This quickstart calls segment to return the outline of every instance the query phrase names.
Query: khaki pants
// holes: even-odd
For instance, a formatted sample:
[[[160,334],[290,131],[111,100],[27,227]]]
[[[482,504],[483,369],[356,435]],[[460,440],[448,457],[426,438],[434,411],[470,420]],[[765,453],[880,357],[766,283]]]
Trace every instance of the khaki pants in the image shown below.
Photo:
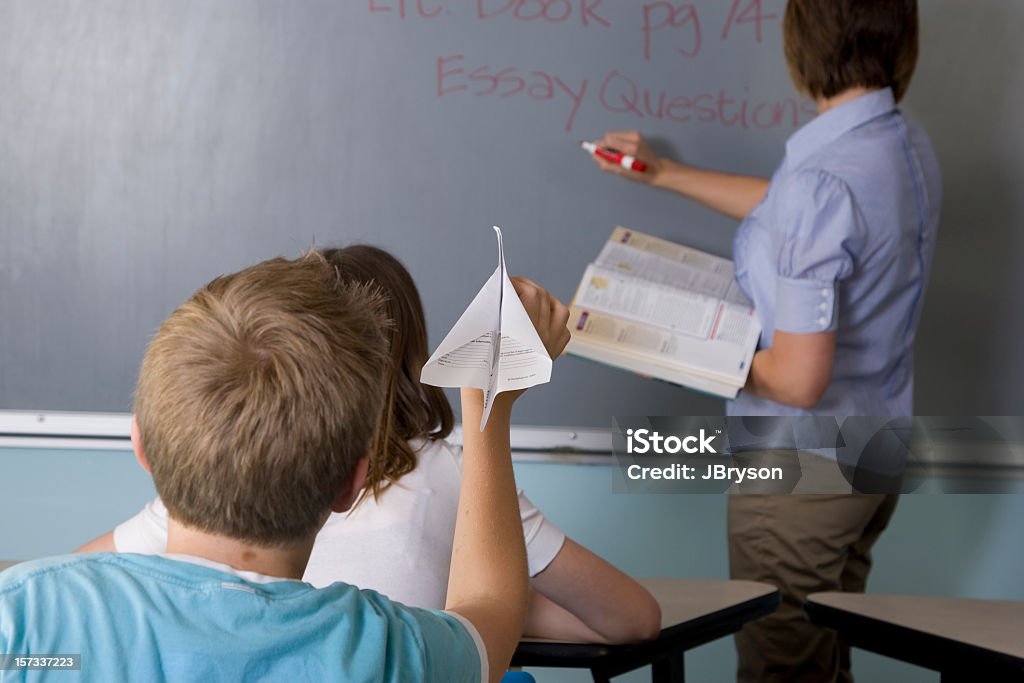
[[[849,647],[841,642],[834,631],[813,625],[805,619],[801,606],[808,594],[821,591],[863,592],[871,564],[870,549],[888,523],[897,503],[898,495],[852,494],[844,495],[730,495],[728,525],[731,578],[760,581],[778,586],[782,594],[780,608],[773,614],[746,625],[735,637],[739,659],[738,682],[819,683],[851,683]]]

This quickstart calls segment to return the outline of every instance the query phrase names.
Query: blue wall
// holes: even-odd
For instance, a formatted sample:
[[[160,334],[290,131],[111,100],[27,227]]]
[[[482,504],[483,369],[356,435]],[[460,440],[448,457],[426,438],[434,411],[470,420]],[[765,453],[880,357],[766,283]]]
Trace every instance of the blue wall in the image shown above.
[[[612,494],[609,467],[542,463],[518,464],[519,482],[551,519],[575,538],[635,576],[726,577],[725,496]],[[876,547],[876,563],[869,587],[871,592],[1014,599],[1024,600],[1024,562],[1024,495],[914,495],[904,496],[891,525]],[[152,485],[130,452],[0,448],[0,559],[35,557],[67,551],[135,513],[153,494]],[[687,673],[692,681],[731,681],[735,659],[730,640],[722,640],[688,654]],[[858,651],[854,668],[861,681],[936,682],[937,674]],[[541,681],[570,682],[590,680],[582,672],[538,672]],[[622,681],[650,680],[645,674],[621,677]]]

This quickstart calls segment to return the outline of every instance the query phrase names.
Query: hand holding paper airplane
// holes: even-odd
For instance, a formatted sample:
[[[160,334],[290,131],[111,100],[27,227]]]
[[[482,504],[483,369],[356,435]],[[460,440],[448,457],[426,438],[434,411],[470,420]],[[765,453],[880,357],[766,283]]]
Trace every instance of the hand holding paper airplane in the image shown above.
[[[472,387],[484,390],[484,407],[479,430],[484,430],[495,397],[502,392],[524,389],[550,381],[552,361],[506,272],[501,231],[495,226],[498,243],[498,267],[479,292],[424,366],[421,375],[422,383],[444,387]]]

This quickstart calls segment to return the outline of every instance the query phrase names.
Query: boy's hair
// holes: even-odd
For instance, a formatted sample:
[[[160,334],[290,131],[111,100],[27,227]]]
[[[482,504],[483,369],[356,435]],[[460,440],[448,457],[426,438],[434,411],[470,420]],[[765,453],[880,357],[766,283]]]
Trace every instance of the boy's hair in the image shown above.
[[[909,86],[916,64],[919,45],[917,0],[788,0],[783,26],[786,59],[793,79],[798,88],[815,98],[829,98],[853,87],[880,88],[891,87],[898,102],[903,97]]]
[[[417,456],[408,442],[413,439],[439,440],[451,434],[454,422],[452,410],[441,388],[422,384],[419,380],[422,367],[428,358],[428,343],[425,317],[420,297],[411,275],[396,258],[384,250],[368,245],[355,245],[344,248],[325,249],[322,253],[329,262],[337,268],[343,280],[350,285],[378,286],[386,298],[385,311],[393,323],[390,329],[390,348],[391,360],[385,387],[386,399],[378,433],[372,448],[367,478],[364,491],[377,497],[393,483],[416,468]]]
[[[273,259],[208,283],[168,317],[148,346],[135,393],[135,408],[143,449],[157,489],[171,516],[186,526],[264,546],[286,545],[310,536],[323,524],[337,495],[350,480],[356,461],[367,453],[382,409],[388,357],[386,330],[388,325],[380,293],[370,285],[347,285],[320,254],[312,252],[297,260]]]

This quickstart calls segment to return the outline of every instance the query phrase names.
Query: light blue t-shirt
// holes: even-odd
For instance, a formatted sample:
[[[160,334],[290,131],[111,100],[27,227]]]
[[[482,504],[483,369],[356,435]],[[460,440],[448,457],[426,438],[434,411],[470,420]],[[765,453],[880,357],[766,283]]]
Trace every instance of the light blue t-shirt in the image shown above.
[[[795,133],[787,142],[785,158],[773,177],[765,198],[742,223],[733,242],[737,282],[752,301],[763,325],[761,348],[770,348],[776,330],[794,333],[837,332],[832,378],[818,406],[807,411],[743,393],[727,405],[728,415],[769,415],[894,416],[913,415],[913,345],[935,246],[940,213],[941,185],[938,163],[928,137],[899,113],[890,89],[874,91],[824,113]]]
[[[81,654],[81,672],[0,671],[0,681],[181,681],[392,682],[429,681],[481,681],[483,665],[475,629],[462,618],[447,612],[406,607],[375,593],[339,583],[319,590],[299,581],[270,579],[158,556],[100,553],[59,557],[24,563],[0,574],[0,653],[37,654]]]

